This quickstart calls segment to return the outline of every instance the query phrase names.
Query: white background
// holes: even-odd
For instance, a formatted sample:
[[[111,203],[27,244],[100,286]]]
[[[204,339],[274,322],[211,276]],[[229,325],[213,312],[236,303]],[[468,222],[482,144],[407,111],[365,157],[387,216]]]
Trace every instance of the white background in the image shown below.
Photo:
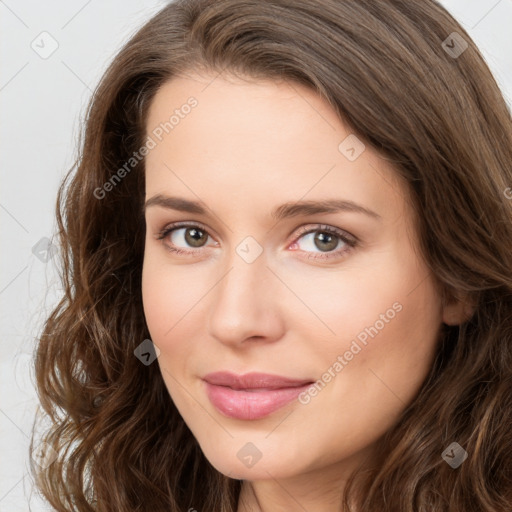
[[[0,88],[1,122],[0,126],[1,160],[0,216],[1,244],[0,303],[1,323],[0,362],[0,512],[18,512],[33,511],[48,510],[37,497],[28,474],[28,443],[36,406],[31,367],[32,350],[42,322],[53,306],[60,290],[53,259],[45,264],[33,254],[32,249],[43,237],[51,238],[56,229],[54,210],[57,187],[76,156],[76,139],[86,103],[107,65],[120,47],[145,21],[164,5],[165,1],[149,0],[70,0],[66,1],[0,0],[1,59]],[[482,51],[508,102],[512,106],[512,0],[443,0],[443,4],[467,30]],[[58,48],[48,59],[42,59],[30,46],[44,30],[58,42]]]

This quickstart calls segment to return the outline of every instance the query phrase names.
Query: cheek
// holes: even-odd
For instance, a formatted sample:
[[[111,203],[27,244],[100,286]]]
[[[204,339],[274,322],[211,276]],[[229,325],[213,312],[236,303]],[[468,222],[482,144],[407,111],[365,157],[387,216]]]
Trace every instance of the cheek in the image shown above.
[[[379,331],[395,320],[403,306],[411,297],[407,295],[412,287],[413,278],[407,279],[406,274],[407,270],[392,261],[374,261],[361,261],[357,266],[349,263],[338,270],[302,267],[299,271],[295,269],[284,269],[281,273],[282,279],[300,300],[290,294],[286,306],[287,315],[292,313],[296,318],[292,325],[300,330],[309,330],[308,338],[314,337],[330,356],[329,347],[339,350],[344,349],[346,342],[358,337],[364,341],[366,329],[376,324]]]
[[[290,275],[290,280],[295,279],[294,285],[313,311],[331,329],[331,336],[326,336],[324,341],[326,349],[337,338],[341,343],[334,342],[338,351],[348,349],[351,341],[358,339],[368,354],[380,347],[386,350],[396,346],[406,353],[410,349],[429,352],[436,338],[442,316],[440,300],[429,275],[429,270],[423,262],[419,260],[405,234],[400,234],[396,240],[379,251],[371,251],[357,259],[357,263],[349,262],[338,271],[308,277],[306,270],[299,278]],[[369,346],[372,339],[382,340],[379,346]]]
[[[189,382],[195,367],[189,363],[198,359],[197,354],[202,355],[201,344],[206,338],[204,330],[206,316],[208,312],[208,293],[215,284],[207,268],[200,270],[192,265],[179,265],[170,263],[165,252],[151,249],[146,251],[142,276],[142,292],[144,313],[151,339],[160,350],[160,354],[157,360],[163,379],[171,397],[182,414],[190,408],[198,407],[183,390],[184,383]]]
[[[384,403],[396,410],[412,399],[426,376],[433,362],[442,318],[439,297],[430,279],[423,279],[429,273],[410,254],[410,258],[381,258],[372,265],[367,265],[359,271],[353,267],[344,269],[342,273],[332,273],[330,277],[312,280],[303,275],[301,280],[295,278],[292,288],[304,297],[309,307],[322,322],[316,321],[297,324],[302,333],[300,338],[315,339],[315,354],[310,354],[321,374],[321,389],[330,388],[324,395],[336,403],[343,403],[354,398],[353,411],[358,414],[357,404],[365,404],[367,410]]]
[[[172,341],[174,332],[188,328],[193,327],[192,323],[187,322],[189,313],[198,304],[208,291],[208,281],[201,278],[192,266],[180,265],[171,265],[158,250],[147,250],[145,256],[142,277],[142,293],[145,318],[150,332],[155,342],[159,341],[164,345]]]
[[[337,304],[337,314],[330,317],[330,324],[336,332],[336,337],[321,341],[321,364],[317,365],[321,372],[312,396],[302,396],[304,406],[302,422],[313,432],[322,432],[337,448],[332,450],[333,461],[358,447],[363,447],[375,441],[396,423],[404,409],[410,404],[418,392],[430,369],[435,355],[440,321],[440,313],[433,290],[426,281],[411,294],[407,286],[397,286],[390,290],[376,288],[375,293],[367,296],[359,289],[354,288],[350,290],[360,303],[331,295],[331,300]],[[322,313],[327,314],[330,310],[326,307]],[[324,441],[318,440],[316,444],[323,445]]]
[[[200,280],[188,273],[184,267],[172,267],[158,251],[147,250],[145,254],[142,278],[142,291],[144,314],[151,339],[160,351],[157,361],[165,384],[173,401],[180,411],[184,409],[186,404],[183,399],[179,383],[183,381],[184,362],[189,359],[193,345],[188,341],[194,338],[194,328],[198,322],[190,322],[194,312],[193,306],[204,293],[197,287]],[[190,285],[190,279],[194,279],[195,286]]]
[[[406,289],[390,295],[383,301],[372,306],[370,315],[347,314],[347,336],[337,347],[337,353],[330,353],[330,361],[339,360],[337,355],[342,355],[341,366],[336,382],[331,391],[336,395],[330,397],[336,403],[344,404],[344,408],[351,410],[353,420],[363,426],[374,424],[380,430],[384,424],[390,427],[402,411],[414,398],[425,379],[433,363],[437,345],[440,322],[440,313],[433,290],[428,283],[424,283],[413,292],[408,294]]]

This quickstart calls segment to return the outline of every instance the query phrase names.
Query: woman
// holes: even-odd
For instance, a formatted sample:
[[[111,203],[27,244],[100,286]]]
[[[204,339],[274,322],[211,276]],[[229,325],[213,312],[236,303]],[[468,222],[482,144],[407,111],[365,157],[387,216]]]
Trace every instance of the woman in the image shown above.
[[[485,62],[464,29],[436,2],[329,0],[184,0],[167,5],[126,44],[105,74],[90,103],[81,156],[60,189],[57,211],[62,247],[65,296],[46,323],[36,355],[36,376],[42,406],[52,422],[41,439],[55,457],[44,470],[34,466],[39,488],[56,510],[191,511],[508,511],[512,509],[512,201],[512,124],[509,110]]]

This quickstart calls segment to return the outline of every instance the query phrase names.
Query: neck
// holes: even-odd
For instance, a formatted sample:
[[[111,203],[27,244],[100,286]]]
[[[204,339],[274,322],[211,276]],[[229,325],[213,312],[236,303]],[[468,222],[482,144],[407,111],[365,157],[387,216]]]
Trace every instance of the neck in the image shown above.
[[[237,512],[302,512],[309,511],[322,512],[343,511],[342,495],[349,475],[348,464],[344,463],[335,464],[326,468],[284,478],[275,478],[270,475],[268,479],[253,481],[243,480]],[[353,471],[353,465],[349,465]]]

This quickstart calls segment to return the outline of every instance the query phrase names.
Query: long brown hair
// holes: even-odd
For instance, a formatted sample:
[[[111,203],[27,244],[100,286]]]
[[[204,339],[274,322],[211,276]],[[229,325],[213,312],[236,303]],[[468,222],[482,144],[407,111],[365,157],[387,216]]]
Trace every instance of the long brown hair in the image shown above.
[[[416,399],[406,408],[397,425],[383,437],[375,467],[353,479],[346,489],[350,510],[406,512],[417,511],[512,511],[512,193],[512,123],[509,109],[481,54],[464,29],[434,0],[180,0],[167,5],[132,37],[106,71],[90,102],[79,157],[59,189],[56,207],[64,296],[43,327],[35,358],[37,386],[44,415],[51,424],[36,441],[59,455],[46,469],[32,465],[38,488],[57,511],[236,511],[241,482],[224,476],[210,465],[170,398],[157,365],[144,366],[134,355],[134,350],[149,334],[143,314],[141,286],[145,225],[141,209],[144,198],[144,160],[125,164],[146,142],[145,120],[152,99],[162,83],[187,70],[227,71],[255,78],[281,79],[306,85],[324,97],[353,132],[391,162],[408,184],[417,219],[422,252],[446,300],[464,293],[474,307],[474,314],[459,326],[443,326],[436,360]],[[467,459],[455,470],[441,458],[442,451],[455,441],[469,453]],[[455,31],[468,45],[464,52],[455,55],[450,48],[464,48],[452,39]],[[104,186],[124,166],[123,179]]]

